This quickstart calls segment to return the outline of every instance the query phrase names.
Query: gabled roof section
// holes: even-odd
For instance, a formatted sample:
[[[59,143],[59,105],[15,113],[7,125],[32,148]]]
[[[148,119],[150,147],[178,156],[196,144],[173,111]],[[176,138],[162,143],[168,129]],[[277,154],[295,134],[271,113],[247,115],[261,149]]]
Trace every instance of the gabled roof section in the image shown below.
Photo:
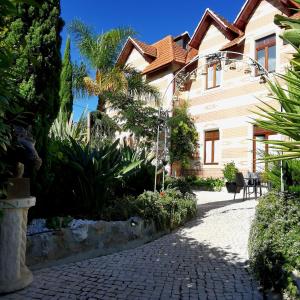
[[[194,33],[190,42],[190,46],[196,49],[199,49],[200,44],[211,24],[213,23],[231,40],[243,34],[244,33],[235,26],[222,17],[218,15],[211,10],[207,8],[197,27]]]
[[[261,0],[246,0],[237,17],[234,22],[234,25],[241,30],[244,31],[246,26],[250,19],[254,11],[257,7],[260,4]],[[277,4],[281,7],[280,8],[285,14],[289,16],[295,13],[295,10],[292,9],[299,9],[300,5],[295,2],[291,0],[279,0]]]
[[[153,59],[157,57],[157,50],[155,47],[146,44],[131,37],[129,37],[126,42],[117,60],[118,65],[119,64],[125,64],[125,63],[129,56],[133,48],[135,48],[143,57],[147,58],[151,58]]]
[[[147,66],[143,72],[143,74],[150,73],[171,63],[185,64],[186,59],[187,55],[187,51],[180,47],[174,40],[172,36],[168,36],[163,39],[159,41],[152,45],[154,47],[157,49],[157,58],[151,63]]]
[[[137,49],[149,63],[143,72],[143,74],[149,73],[154,71],[171,63],[185,64],[187,56],[187,51],[175,42],[173,36],[167,36],[161,40],[151,45],[146,44],[130,37],[125,44],[117,60],[117,64],[125,64],[133,48]]]
[[[240,45],[245,39],[245,35],[242,35],[234,39],[221,48],[220,50],[223,51],[231,49],[232,47]]]

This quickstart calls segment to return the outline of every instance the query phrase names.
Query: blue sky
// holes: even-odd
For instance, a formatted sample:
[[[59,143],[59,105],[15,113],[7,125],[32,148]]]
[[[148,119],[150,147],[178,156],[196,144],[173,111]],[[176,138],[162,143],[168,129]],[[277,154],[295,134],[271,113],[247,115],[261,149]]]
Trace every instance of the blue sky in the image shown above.
[[[116,0],[112,1],[92,0],[61,0],[62,10],[62,16],[67,25],[72,20],[76,18],[93,27],[99,33],[115,27],[124,26],[130,26],[138,33],[137,38],[147,43],[152,43],[168,35],[176,36],[187,30],[192,35],[207,6],[230,21],[233,21],[240,10],[245,0],[226,0],[222,1],[218,0],[203,1],[199,0],[153,0],[149,1],[137,0]],[[76,121],[84,108],[88,105],[88,110],[94,110],[97,102],[97,98],[90,98],[86,99],[75,99],[74,104],[74,116]],[[74,46],[72,48],[72,61],[80,61],[79,55]],[[62,52],[64,50],[67,33],[66,26],[61,36],[63,37]]]

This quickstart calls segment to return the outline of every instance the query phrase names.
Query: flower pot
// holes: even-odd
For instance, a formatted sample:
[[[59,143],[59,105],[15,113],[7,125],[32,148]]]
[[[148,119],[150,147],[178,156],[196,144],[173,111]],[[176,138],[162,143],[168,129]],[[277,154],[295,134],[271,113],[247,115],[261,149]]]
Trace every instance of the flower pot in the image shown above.
[[[235,182],[228,182],[227,181],[226,186],[228,193],[239,193],[241,189],[241,187],[237,186]]]

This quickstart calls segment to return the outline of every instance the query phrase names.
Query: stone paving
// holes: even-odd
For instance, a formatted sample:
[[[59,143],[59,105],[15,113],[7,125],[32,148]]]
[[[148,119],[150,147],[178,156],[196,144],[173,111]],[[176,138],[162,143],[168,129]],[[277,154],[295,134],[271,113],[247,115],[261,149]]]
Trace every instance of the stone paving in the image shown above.
[[[249,233],[250,224],[254,215],[256,200],[244,201],[238,199],[233,201],[231,196],[226,193],[220,193],[198,192],[199,213],[197,218],[181,229],[160,239],[135,249],[126,251],[111,255],[41,270],[34,272],[35,279],[31,286],[24,290],[1,297],[5,299],[129,299],[175,299],[202,299],[263,299],[257,289],[257,284],[251,277],[247,270],[247,241]]]

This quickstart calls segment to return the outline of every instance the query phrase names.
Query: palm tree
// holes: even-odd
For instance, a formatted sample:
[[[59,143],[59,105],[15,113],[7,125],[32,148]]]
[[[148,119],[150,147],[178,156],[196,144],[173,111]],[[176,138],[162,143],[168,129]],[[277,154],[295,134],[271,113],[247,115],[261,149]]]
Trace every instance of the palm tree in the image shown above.
[[[104,113],[108,101],[112,108],[120,109],[124,109],[124,103],[129,103],[135,98],[143,98],[147,95],[158,99],[158,93],[156,89],[148,85],[143,79],[142,75],[135,70],[127,66],[116,65],[117,58],[125,41],[129,36],[134,34],[133,30],[129,28],[117,28],[100,34],[96,34],[85,24],[78,20],[74,20],[69,26],[69,30],[74,39],[79,50],[87,65],[82,64],[74,67],[75,80],[75,89],[82,95],[93,95],[98,97],[98,110]],[[87,73],[87,69],[92,69],[95,74],[95,78],[91,78]]]

